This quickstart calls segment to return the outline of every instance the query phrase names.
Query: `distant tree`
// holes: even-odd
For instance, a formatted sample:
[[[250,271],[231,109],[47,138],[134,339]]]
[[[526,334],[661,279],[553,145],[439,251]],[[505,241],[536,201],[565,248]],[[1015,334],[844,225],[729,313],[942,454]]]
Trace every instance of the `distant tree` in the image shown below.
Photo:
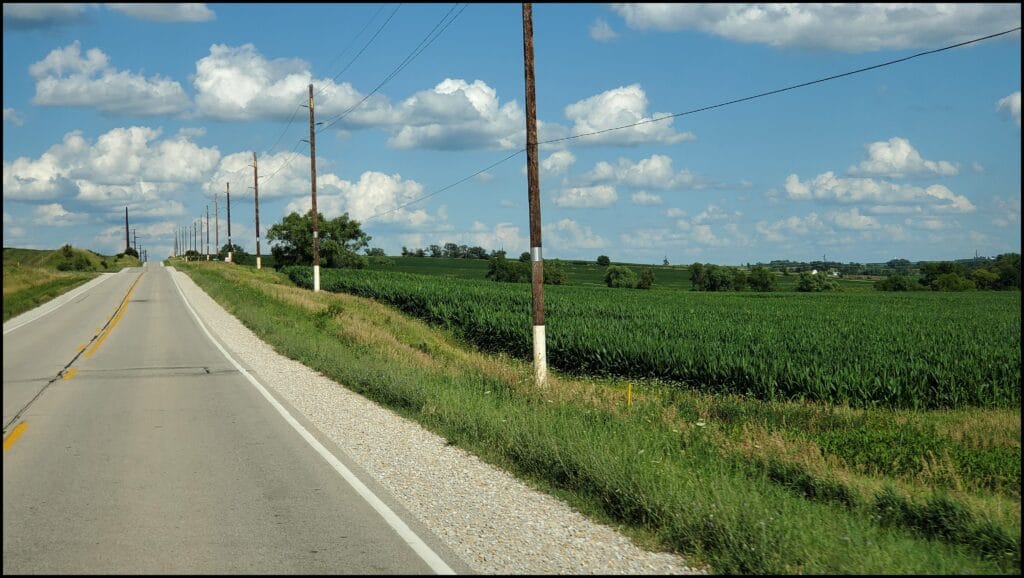
[[[443,252],[440,246],[436,244],[433,244],[428,247],[429,254],[430,252],[430,257],[434,258],[438,258],[443,256]]]
[[[738,268],[733,270],[733,289],[737,291],[741,291],[746,289],[748,285],[748,275],[746,271]]]
[[[764,292],[775,291],[777,287],[775,275],[765,267],[761,266],[755,266],[751,271],[747,281],[751,289],[755,291]]]
[[[365,268],[367,263],[365,258],[356,253],[367,246],[371,238],[362,231],[359,222],[349,218],[347,212],[340,216],[329,220],[319,215],[319,255],[321,265],[330,268]],[[268,229],[267,238],[271,243],[271,252],[274,257],[276,268],[292,265],[311,265],[313,260],[312,209],[303,216],[294,211]]]
[[[954,274],[962,278],[966,277],[967,273],[965,267],[959,263],[948,261],[922,263],[920,268],[922,276],[919,282],[923,285],[931,288],[934,290],[940,290],[934,285],[939,277],[946,274]]]
[[[136,258],[137,260],[139,257],[139,255],[135,248],[129,246],[129,247],[126,248],[125,252],[120,255],[128,255]]]
[[[644,268],[641,273],[636,286],[639,289],[650,289],[654,283],[655,278],[654,271],[650,268]]]
[[[424,249],[422,248],[417,248],[415,251],[414,255],[417,257],[425,257],[426,253]]]
[[[998,272],[982,268],[974,269],[970,274],[970,280],[974,282],[975,286],[979,289],[984,290],[994,290],[999,288],[1000,276]]]
[[[503,256],[497,256],[489,259],[488,270],[485,276],[495,281],[506,282],[522,282],[530,279],[530,271],[526,265],[518,261],[509,261]]]
[[[507,255],[505,250],[501,249],[497,250],[492,250],[488,258],[500,256],[502,257],[506,257]]]
[[[933,290],[940,291],[949,291],[953,292],[968,291],[975,289],[976,287],[974,282],[956,273],[942,273],[936,277],[930,286]]]
[[[247,256],[246,251],[239,245],[233,243],[230,245],[225,243],[218,252],[218,256],[220,260],[226,260],[229,250],[232,254],[232,259],[236,261],[240,258]]]
[[[600,255],[597,259],[596,264],[603,267],[608,267],[610,264],[610,258],[605,255]]]
[[[636,288],[638,281],[636,274],[630,269],[624,266],[612,265],[607,268],[604,277],[604,281],[608,287],[617,288]]]
[[[467,249],[465,257],[473,259],[487,259],[488,257],[487,251],[483,248],[479,246],[474,246]]]
[[[890,260],[886,263],[887,267],[893,269],[902,270],[909,269],[912,265],[910,261],[906,259],[898,258]]]
[[[999,278],[999,288],[1004,289],[1021,289],[1021,253],[1006,253],[996,257],[994,265],[994,269],[998,272]]]
[[[876,290],[885,291],[910,291],[922,289],[921,285],[917,283],[914,279],[907,275],[899,274],[895,274],[875,282],[874,286]]]
[[[663,266],[667,267],[668,266],[670,265],[669,261],[666,256],[663,260]]]
[[[707,291],[728,291],[734,288],[735,275],[730,267],[711,265],[707,265],[704,269],[704,281],[702,290]]]
[[[443,257],[450,258],[456,258],[460,257],[460,252],[458,243],[449,242],[445,243],[443,251]]]
[[[386,256],[384,249],[380,248],[366,248],[364,252],[366,256],[371,257],[382,257]]]
[[[804,271],[800,275],[797,285],[796,290],[802,292],[815,292],[836,291],[840,290],[839,283],[823,272],[815,273]]]
[[[401,256],[406,257],[404,256],[409,256],[412,254],[406,246],[402,246],[401,251]]]
[[[691,283],[693,290],[701,291],[704,290],[704,265],[698,262],[694,262],[690,267]]]
[[[531,256],[530,252],[522,252],[518,259],[521,262],[527,263],[531,262]]]
[[[561,260],[555,259],[544,261],[543,268],[544,284],[559,285],[567,284],[568,277],[565,271],[564,264]]]

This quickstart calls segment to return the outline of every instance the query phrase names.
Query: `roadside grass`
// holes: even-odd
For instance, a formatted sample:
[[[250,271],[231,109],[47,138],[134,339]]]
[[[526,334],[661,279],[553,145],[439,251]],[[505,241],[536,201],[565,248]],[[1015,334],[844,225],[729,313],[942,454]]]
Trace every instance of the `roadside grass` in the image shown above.
[[[25,267],[3,264],[3,322],[11,318],[36,307],[96,277],[99,273],[87,272],[62,272],[36,267]]]
[[[625,380],[576,380],[553,374],[546,390],[533,388],[530,365],[507,357],[483,354],[452,337],[370,299],[299,289],[278,272],[214,263],[173,263],[277,351],[416,421],[455,444],[557,496],[598,520],[612,523],[648,547],[676,551],[718,573],[982,573],[1020,573],[1020,415],[1009,410],[976,409],[941,412],[860,410],[811,404],[775,403],[634,382],[633,406],[625,407]]]

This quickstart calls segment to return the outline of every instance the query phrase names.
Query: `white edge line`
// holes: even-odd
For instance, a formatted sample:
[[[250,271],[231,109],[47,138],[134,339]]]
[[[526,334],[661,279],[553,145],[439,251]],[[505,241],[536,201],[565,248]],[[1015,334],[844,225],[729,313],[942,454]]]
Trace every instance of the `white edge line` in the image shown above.
[[[176,269],[169,267],[172,279],[185,304],[203,331],[225,357],[264,397],[316,452],[320,454],[377,512],[421,558],[437,574],[456,574],[406,523],[364,484],[302,425],[243,367],[230,355],[212,335],[186,298],[175,277]]]
[[[3,331],[3,335],[7,335],[8,333],[35,321],[55,311],[72,300],[79,295],[101,284],[119,273],[105,273],[96,279],[90,281],[71,292],[63,294],[52,300],[40,306],[40,308],[52,305],[52,307],[41,314],[37,316],[19,323],[10,327],[4,327]],[[65,298],[53,306],[54,302],[62,297]],[[35,311],[35,309],[29,311]]]

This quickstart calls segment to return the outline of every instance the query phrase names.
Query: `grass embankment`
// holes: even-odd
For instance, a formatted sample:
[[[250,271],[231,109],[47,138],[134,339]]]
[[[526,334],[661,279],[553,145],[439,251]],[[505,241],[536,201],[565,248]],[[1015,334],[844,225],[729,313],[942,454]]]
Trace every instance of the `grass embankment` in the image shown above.
[[[132,256],[112,257],[99,255],[90,251],[72,248],[65,251],[3,248],[3,321],[39,306],[97,276],[98,272],[117,271],[124,267],[139,266],[140,262]],[[73,263],[76,270],[59,271],[63,263],[66,268]]]
[[[532,387],[530,365],[507,357],[480,354],[449,335],[366,298],[300,290],[281,274],[216,263],[175,264],[215,299],[281,353],[410,418],[487,461],[511,471],[600,520],[613,523],[647,545],[677,551],[717,573],[875,573],[980,574],[1020,572],[1020,412],[998,408],[920,412],[767,402],[643,384],[635,387],[632,408],[625,405],[625,382],[613,380],[590,382],[553,376],[543,392]],[[986,456],[978,466],[949,459],[949,448],[971,448]]]

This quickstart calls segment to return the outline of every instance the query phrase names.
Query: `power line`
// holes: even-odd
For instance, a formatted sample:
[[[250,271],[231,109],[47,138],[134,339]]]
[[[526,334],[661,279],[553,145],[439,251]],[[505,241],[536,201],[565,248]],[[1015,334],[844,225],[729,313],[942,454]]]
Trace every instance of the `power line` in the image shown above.
[[[324,122],[316,132],[320,133],[341,120],[365,102],[407,66],[443,33],[465,9],[469,4],[463,5],[462,9],[449,19],[458,4],[454,4],[423,39],[403,61],[369,93],[358,102],[331,120]],[[301,139],[293,149],[294,154],[276,171],[267,177],[264,184],[268,182],[282,170],[291,164],[297,155],[297,147],[302,143]],[[395,16],[393,11],[391,16]]]
[[[369,93],[354,105],[350,107],[335,118],[328,121],[317,132],[321,132],[329,128],[347,116],[377,92],[407,66],[445,31],[465,9],[469,4],[465,4],[447,23],[444,23],[459,4],[454,4],[449,10],[427,34],[406,58],[386,77]]]
[[[1021,30],[1019,26],[1013,29],[941,48],[922,52],[906,57],[871,66],[770,91],[709,106],[620,126],[567,137],[538,142],[538,144],[548,144],[566,141],[642,125],[701,112],[792,90],[892,65],[923,56],[933,54],[1004,35]]]
[[[1022,30],[1019,26],[1012,29],[971,40],[919,53],[906,57],[859,69],[749,96],[691,110],[620,126],[561,138],[538,142],[538,145],[562,142],[624,129],[650,123],[697,113],[747,101],[864,72],[911,60],[923,56],[933,54],[987,40]],[[438,190],[383,212],[372,215],[363,220],[363,223],[396,211],[446,191],[484,172],[502,164],[527,150],[524,147],[485,168]]]

